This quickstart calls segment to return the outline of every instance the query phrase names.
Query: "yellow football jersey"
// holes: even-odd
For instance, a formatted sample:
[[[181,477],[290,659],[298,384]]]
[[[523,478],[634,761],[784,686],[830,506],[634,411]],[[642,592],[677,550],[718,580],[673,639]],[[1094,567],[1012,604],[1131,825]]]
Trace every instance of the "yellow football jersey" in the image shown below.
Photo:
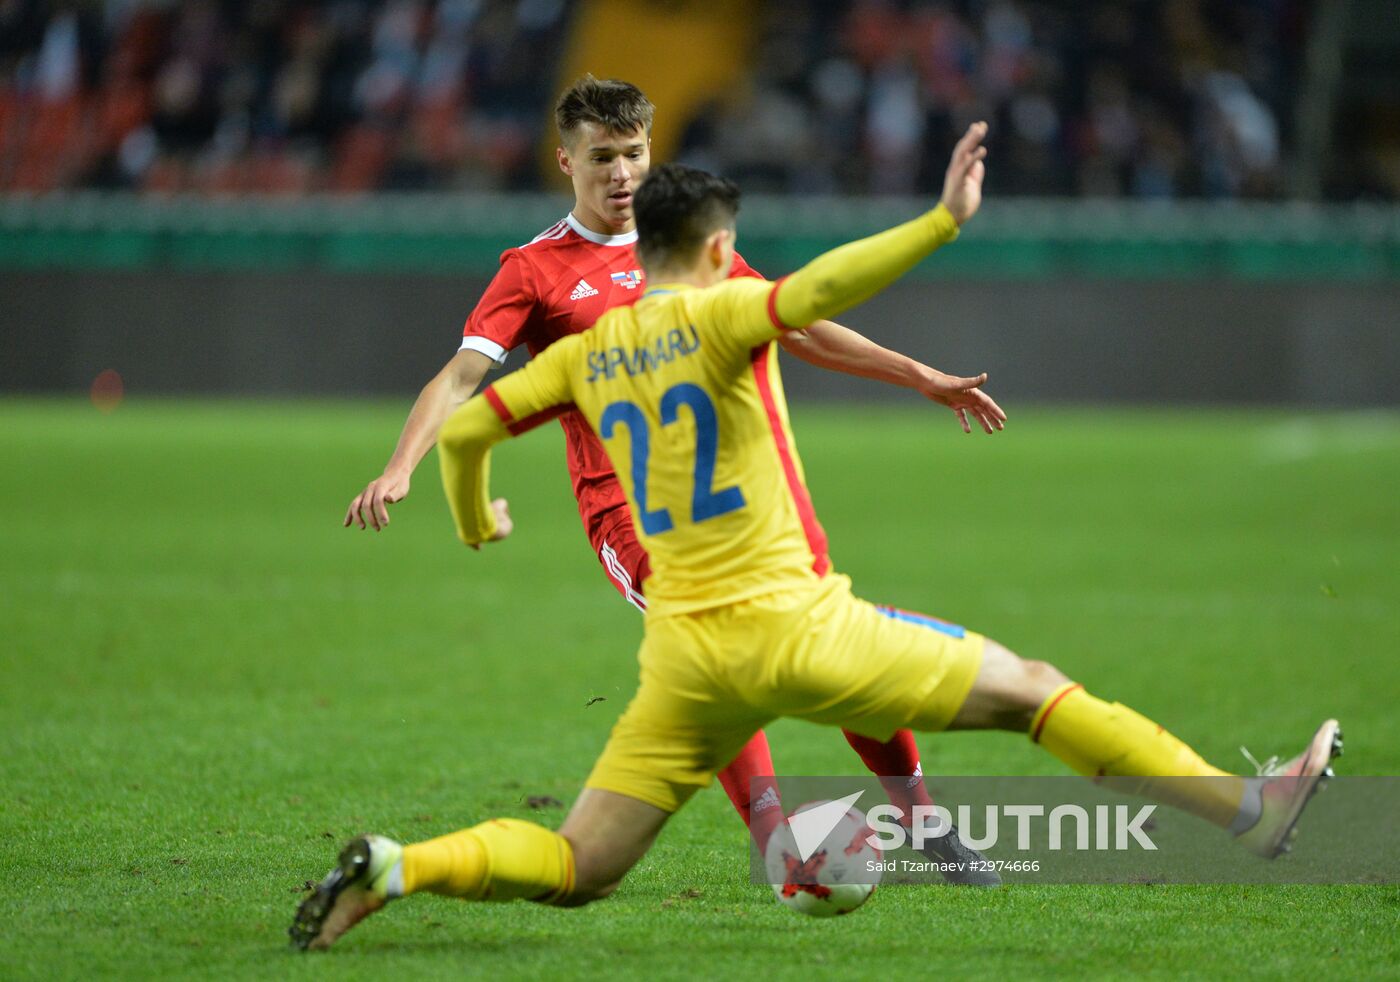
[[[486,399],[511,428],[564,404],[575,404],[603,442],[626,493],[640,541],[649,553],[652,573],[646,584],[649,612],[663,614],[713,607],[812,580],[828,570],[826,538],[814,514],[791,433],[773,342],[780,330],[769,313],[773,283],[745,278],[702,289],[682,285],[653,287],[634,305],[609,311],[588,332],[558,341],[524,368],[487,389]]]
[[[749,278],[726,280],[708,287],[656,284],[633,306],[610,310],[588,331],[559,340],[526,366],[465,403],[444,426],[438,440],[443,479],[460,538],[472,546],[494,535],[495,521],[487,491],[489,446],[576,406],[602,440],[629,500],[633,521],[653,569],[646,586],[648,617],[706,609],[815,581],[829,569],[825,535],[815,517],[790,429],[772,341],[788,326],[804,327],[865,300],[957,234],[957,224],[942,205],[911,222],[828,252],[778,284]]]

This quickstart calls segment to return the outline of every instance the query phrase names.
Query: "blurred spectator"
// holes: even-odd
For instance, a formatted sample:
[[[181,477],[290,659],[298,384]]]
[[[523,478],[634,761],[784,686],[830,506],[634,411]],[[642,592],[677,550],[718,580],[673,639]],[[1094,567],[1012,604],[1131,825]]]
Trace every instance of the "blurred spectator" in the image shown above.
[[[752,89],[691,126],[682,155],[743,178],[754,168],[744,149],[765,140],[755,110],[780,93],[789,105],[790,146],[816,146],[812,160],[790,154],[767,166],[767,189],[801,191],[812,187],[862,193],[933,193],[942,185],[939,164],[952,140],[975,118],[992,121],[990,187],[997,194],[1074,194],[1109,197],[1266,196],[1279,194],[1289,96],[1301,55],[1292,29],[1301,0],[1250,0],[1224,5],[1195,0],[1074,4],[1049,0],[829,1],[815,4],[765,3]],[[766,51],[799,49],[802,62],[776,75],[763,66]]]
[[[0,0],[0,189],[42,190],[83,185],[156,191],[299,193],[313,190],[362,191],[387,188],[530,187],[536,180],[531,152],[552,97],[553,75],[538,68],[553,59],[566,29],[563,0],[250,0],[180,0],[176,2]]]
[[[682,158],[733,175],[750,191],[933,194],[950,141],[974,118],[992,121],[992,193],[1150,198],[1279,196],[1287,166],[1306,0],[1120,0],[1081,5],[1062,0],[773,0],[753,6],[756,34],[750,72],[723,102],[711,104],[685,129]],[[533,189],[541,184],[532,149],[549,126],[557,59],[570,26],[566,0],[58,0],[0,0],[0,190],[91,186],[159,191],[291,193],[388,189]]]

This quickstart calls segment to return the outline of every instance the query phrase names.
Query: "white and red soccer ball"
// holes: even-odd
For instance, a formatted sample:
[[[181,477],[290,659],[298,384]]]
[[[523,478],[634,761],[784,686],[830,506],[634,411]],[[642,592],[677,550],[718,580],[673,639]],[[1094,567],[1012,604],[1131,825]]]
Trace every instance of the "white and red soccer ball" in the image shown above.
[[[794,910],[811,916],[826,917],[850,913],[865,903],[873,893],[880,878],[881,851],[867,841],[871,835],[864,813],[851,806],[804,860],[792,828],[786,820],[774,830],[768,841],[764,856],[767,877],[779,902]],[[790,818],[832,802],[814,801],[799,807]]]

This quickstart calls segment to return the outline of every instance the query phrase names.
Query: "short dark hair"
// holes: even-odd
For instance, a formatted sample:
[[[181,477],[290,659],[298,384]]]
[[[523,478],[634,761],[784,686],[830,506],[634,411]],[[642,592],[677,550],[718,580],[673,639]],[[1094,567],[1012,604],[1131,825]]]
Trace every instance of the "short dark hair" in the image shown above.
[[[689,261],[711,233],[718,229],[732,226],[739,209],[740,190],[732,181],[701,170],[669,162],[651,169],[635,194],[634,209],[638,233],[637,253],[644,266],[658,268]]]
[[[600,80],[586,73],[561,94],[555,106],[555,119],[561,142],[568,145],[581,123],[594,122],[611,134],[629,134],[641,126],[650,135],[655,107],[637,87],[624,81],[613,79]]]

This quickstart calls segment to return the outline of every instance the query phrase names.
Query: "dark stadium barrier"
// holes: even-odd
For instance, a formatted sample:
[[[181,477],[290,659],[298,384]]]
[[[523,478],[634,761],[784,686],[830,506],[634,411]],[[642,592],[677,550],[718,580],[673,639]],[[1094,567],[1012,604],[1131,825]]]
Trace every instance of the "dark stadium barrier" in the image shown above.
[[[1400,404],[1400,287],[1390,283],[1080,280],[1057,282],[949,281],[900,284],[843,319],[876,340],[950,372],[989,371],[1000,400],[1295,404],[1344,406]],[[462,324],[487,278],[393,274],[2,271],[3,338],[0,342],[0,391],[84,391],[99,372],[113,368],[123,376],[128,394],[311,395],[410,395],[456,351]],[[883,385],[817,370],[785,357],[788,393],[794,400],[914,398]],[[507,361],[507,369],[525,361],[520,349]]]
[[[82,391],[107,368],[120,372],[129,394],[410,395],[455,352],[463,322],[492,273],[499,251],[549,224],[568,207],[559,197],[419,197],[285,202],[78,196],[0,199],[0,392]],[[959,241],[843,320],[872,338],[951,372],[991,372],[998,398],[1007,400],[1369,406],[1400,404],[1400,209],[1189,204],[1178,206],[1019,201],[991,203]],[[767,275],[778,276],[830,246],[914,214],[917,202],[761,198],[745,204],[738,243],[748,259]],[[784,361],[792,399],[900,399],[888,386],[816,371],[789,358]]]

